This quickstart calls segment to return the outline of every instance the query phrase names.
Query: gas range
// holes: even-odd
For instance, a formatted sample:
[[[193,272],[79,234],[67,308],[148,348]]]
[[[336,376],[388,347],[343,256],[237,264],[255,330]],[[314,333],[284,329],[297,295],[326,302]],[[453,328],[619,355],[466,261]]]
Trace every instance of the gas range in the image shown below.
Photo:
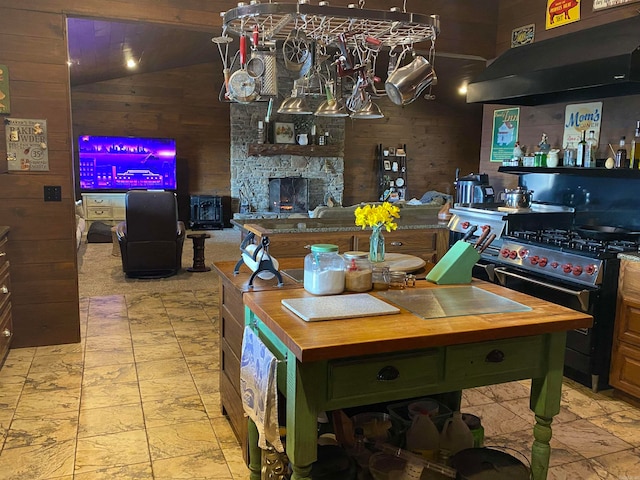
[[[570,230],[551,229],[536,231],[525,230],[512,232],[503,238],[498,257],[499,261],[542,276],[546,276],[584,285],[593,286],[600,285],[602,281],[603,264],[606,260],[616,258],[618,253],[638,251],[640,243],[631,241],[603,241],[584,238]]]

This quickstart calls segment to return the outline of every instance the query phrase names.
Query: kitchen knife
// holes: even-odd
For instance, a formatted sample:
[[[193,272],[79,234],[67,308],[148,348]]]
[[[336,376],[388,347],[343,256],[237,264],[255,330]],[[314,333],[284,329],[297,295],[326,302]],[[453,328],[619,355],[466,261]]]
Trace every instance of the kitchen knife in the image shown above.
[[[478,228],[478,226],[477,225],[473,225],[471,226],[470,226],[468,230],[467,230],[462,238],[462,241],[465,241],[469,239]]]
[[[495,240],[496,236],[495,232],[494,234],[493,232],[481,246],[479,250],[479,253],[481,253]]]
[[[475,243],[474,248],[479,248],[480,246],[488,236],[491,232],[491,228],[487,226],[486,229],[484,229],[482,233]]]

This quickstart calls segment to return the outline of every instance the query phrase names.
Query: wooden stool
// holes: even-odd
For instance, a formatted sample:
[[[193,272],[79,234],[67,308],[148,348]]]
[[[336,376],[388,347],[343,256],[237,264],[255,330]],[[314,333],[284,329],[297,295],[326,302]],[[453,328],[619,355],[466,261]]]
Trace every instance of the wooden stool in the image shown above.
[[[206,233],[195,233],[193,234],[188,234],[187,237],[192,239],[193,243],[194,256],[193,257],[193,266],[186,269],[191,272],[206,272],[211,270],[211,268],[205,265],[205,258],[204,254],[205,250],[205,239],[210,237],[210,235]]]

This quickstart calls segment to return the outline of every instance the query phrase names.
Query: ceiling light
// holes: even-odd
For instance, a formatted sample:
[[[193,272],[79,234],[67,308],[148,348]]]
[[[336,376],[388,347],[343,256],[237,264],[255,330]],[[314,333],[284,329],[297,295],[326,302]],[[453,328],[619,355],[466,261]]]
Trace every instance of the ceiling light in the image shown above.
[[[467,93],[467,84],[465,83],[459,87],[458,92],[461,95],[466,95]]]
[[[127,68],[132,69],[136,68],[138,64],[133,58],[129,58],[128,60],[127,58],[126,64]]]
[[[314,113],[309,107],[304,97],[288,97],[283,101],[281,105],[277,111],[280,114],[305,115],[310,115]]]

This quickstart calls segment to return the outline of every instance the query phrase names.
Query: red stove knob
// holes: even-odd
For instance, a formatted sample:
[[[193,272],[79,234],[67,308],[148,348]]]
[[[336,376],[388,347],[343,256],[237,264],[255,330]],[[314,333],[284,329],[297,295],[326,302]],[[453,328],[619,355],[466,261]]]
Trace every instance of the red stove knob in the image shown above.
[[[598,268],[594,265],[588,265],[585,269],[585,273],[588,275],[593,275],[596,273],[597,269]]]
[[[490,229],[490,225],[483,225],[481,228],[481,229],[483,232],[487,230],[488,229]]]
[[[530,261],[531,265],[537,265],[539,261],[539,257],[536,255],[534,255],[534,256],[530,258]]]
[[[578,265],[574,267],[573,268],[572,272],[574,276],[578,276],[582,274],[583,270],[582,266]]]
[[[461,223],[461,227],[466,230],[467,229],[470,227],[470,222],[466,221]]]
[[[564,272],[565,273],[571,273],[573,266],[570,264],[564,264],[563,266],[562,264],[562,268]]]
[[[517,253],[514,249],[514,251],[511,251],[509,255],[509,258],[514,259],[518,258],[517,257]]]
[[[500,253],[503,258],[509,258],[511,253],[509,249],[505,248],[503,248]]]
[[[560,265],[559,264],[557,261],[553,261],[550,265],[551,265],[551,267],[555,269],[556,268]]]
[[[523,249],[519,251],[519,256],[522,258],[524,258],[528,256],[529,251],[527,249]]]
[[[543,268],[546,267],[547,263],[548,263],[548,259],[546,257],[542,257],[538,262],[538,266]]]

